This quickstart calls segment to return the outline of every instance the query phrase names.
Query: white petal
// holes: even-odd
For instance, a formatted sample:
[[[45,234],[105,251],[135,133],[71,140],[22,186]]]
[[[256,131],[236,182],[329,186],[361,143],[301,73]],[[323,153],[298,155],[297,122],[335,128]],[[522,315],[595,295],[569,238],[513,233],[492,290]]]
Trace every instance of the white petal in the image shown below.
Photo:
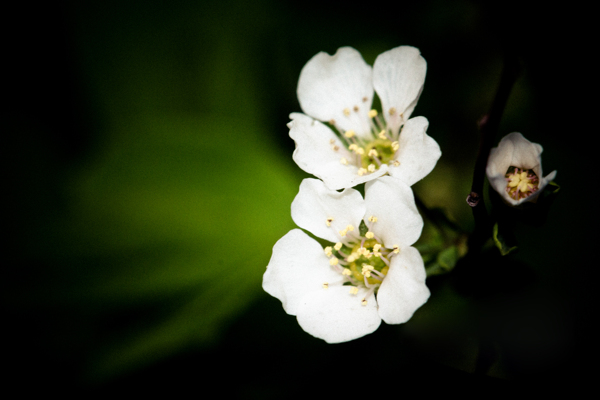
[[[396,324],[403,323],[409,320],[417,309],[426,302],[429,297],[430,292],[425,283],[426,274],[423,261],[419,252],[414,247],[407,247],[401,249],[400,253],[392,258],[390,268],[387,275],[378,291],[377,298],[379,309],[379,315],[387,324]]]
[[[426,176],[432,171],[441,155],[441,151],[437,142],[425,133],[428,127],[428,120],[423,117],[416,117],[407,121],[400,134],[399,141],[399,148],[396,153],[395,158],[401,165],[390,167],[390,175],[401,180],[411,186]]]
[[[358,167],[351,164],[356,156],[347,150],[345,146],[332,130],[320,122],[300,113],[293,113],[289,115],[292,120],[288,125],[290,131],[289,135],[296,142],[296,148],[292,157],[299,167],[323,180],[328,187],[335,190],[352,187],[383,175],[388,171],[387,164],[373,173],[361,176],[358,175]],[[341,162],[342,157],[350,163],[344,166]],[[334,151],[331,146],[337,146],[338,150]]]
[[[365,189],[365,198],[366,206],[365,223],[370,226],[375,234],[382,239],[385,246],[390,248],[395,245],[404,246],[410,246],[419,238],[423,227],[423,220],[417,210],[413,193],[409,186],[392,177],[386,176],[367,183]],[[370,216],[375,216],[378,220],[371,225],[367,221]]]
[[[344,229],[349,225],[353,226],[357,233],[361,220],[365,213],[365,203],[360,193],[353,189],[346,189],[342,192],[328,189],[321,180],[311,179],[304,179],[300,186],[299,192],[291,204],[292,218],[297,225],[309,231],[320,238],[333,242],[340,241],[339,231]],[[328,218],[332,218],[328,227],[327,223]]]
[[[318,242],[299,229],[295,229],[289,232],[276,243],[273,249],[273,253],[263,277],[263,289],[267,292],[281,301],[284,309],[288,314],[295,315],[303,298],[312,293],[321,291],[323,283],[340,281],[340,274],[331,267],[327,258]]]
[[[491,186],[499,193],[505,202],[515,206],[527,201],[532,201],[536,199],[542,191],[545,186],[557,175],[555,170],[547,176],[542,178],[541,154],[543,150],[542,146],[536,143],[531,142],[525,138],[521,133],[514,132],[502,138],[498,146],[491,149],[486,168],[486,173]],[[507,183],[505,178],[507,170],[510,166],[519,168],[532,169],[540,180],[537,192],[530,196],[519,200],[512,199],[506,192]]]
[[[373,84],[376,91],[381,100],[383,113],[388,125],[396,135],[401,124],[409,118],[416,105],[424,84],[427,66],[424,58],[420,55],[420,51],[416,48],[408,46],[401,46],[378,55],[373,67]],[[396,110],[392,116],[389,112],[392,108]]]
[[[373,98],[372,69],[363,59],[359,52],[349,47],[341,47],[332,57],[323,51],[314,56],[302,69],[298,83],[297,94],[302,110],[311,117],[327,122],[334,120],[336,127],[344,131],[353,130],[360,136],[368,135],[370,131],[368,114]]]
[[[377,309],[377,302],[373,294],[366,298],[367,304],[362,306],[361,301],[367,292],[363,287],[356,296],[349,293],[349,286],[338,286],[317,292],[303,298],[303,301],[298,310],[297,318],[301,327],[307,332],[330,343],[338,343],[352,340],[374,332],[379,326],[381,322]]]

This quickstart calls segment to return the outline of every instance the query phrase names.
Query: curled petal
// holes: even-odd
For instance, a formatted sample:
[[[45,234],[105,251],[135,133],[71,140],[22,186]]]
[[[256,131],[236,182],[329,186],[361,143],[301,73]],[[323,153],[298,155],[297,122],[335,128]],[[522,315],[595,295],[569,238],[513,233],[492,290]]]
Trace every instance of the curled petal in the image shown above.
[[[273,253],[263,277],[263,289],[268,293],[281,301],[284,309],[289,315],[296,315],[304,297],[311,293],[321,291],[323,283],[339,280],[339,273],[332,269],[327,258],[318,242],[299,229],[294,229],[289,232],[278,241],[273,248]]]
[[[426,274],[423,261],[418,250],[412,247],[401,248],[400,253],[392,258],[391,265],[387,275],[381,286],[377,295],[377,299],[379,307],[379,315],[387,324],[396,324],[403,323],[409,320],[417,309],[427,301],[430,295],[430,292],[425,283]]]
[[[298,310],[297,318],[300,325],[306,332],[329,343],[338,343],[352,340],[374,332],[379,326],[381,322],[377,309],[377,301],[372,293],[366,298],[367,304],[363,305],[362,300],[368,291],[364,288],[359,290],[358,294],[349,294],[349,286],[338,286],[312,293],[304,298]]]
[[[323,51],[314,56],[303,68],[300,75],[297,91],[298,98],[302,109],[308,115],[321,121],[335,121],[334,125],[343,131],[354,130],[358,136],[365,136],[369,134],[369,119],[368,114],[373,97],[372,74],[372,69],[363,59],[358,51],[349,47],[341,47],[332,57]]]
[[[502,138],[497,147],[491,149],[486,169],[486,173],[491,186],[497,191],[505,202],[511,205],[516,206],[528,201],[535,201],[546,185],[556,177],[556,171],[552,172],[545,177],[542,177],[541,154],[543,150],[542,146],[536,143],[531,142],[524,137],[521,133],[514,132]],[[533,170],[539,179],[538,190],[530,196],[516,200],[510,197],[506,191],[506,175],[507,171],[510,167],[514,167]]]
[[[319,179],[303,179],[298,194],[292,202],[292,218],[297,225],[309,231],[320,238],[333,242],[340,241],[339,232],[351,224],[357,230],[365,213],[365,202],[359,192],[353,189],[346,189],[342,192],[328,189]]]
[[[379,55],[374,63],[373,72],[373,84],[376,91],[381,100],[384,116],[393,133],[396,134],[403,123],[408,120],[417,102],[423,88],[427,67],[425,59],[421,56],[419,49],[409,46],[400,46]]]
[[[441,151],[437,142],[425,133],[428,127],[428,120],[423,117],[415,117],[407,121],[401,131],[399,139],[399,147],[395,159],[401,164],[390,168],[390,175],[401,180],[411,186],[429,174],[435,166],[441,155]]]

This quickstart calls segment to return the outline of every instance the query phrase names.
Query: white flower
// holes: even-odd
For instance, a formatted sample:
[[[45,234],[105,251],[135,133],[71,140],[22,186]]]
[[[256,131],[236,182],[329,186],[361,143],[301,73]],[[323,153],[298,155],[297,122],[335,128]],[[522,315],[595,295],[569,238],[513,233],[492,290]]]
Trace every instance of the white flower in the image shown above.
[[[535,201],[546,185],[556,177],[556,170],[542,178],[541,154],[543,150],[541,145],[529,141],[520,133],[514,132],[502,138],[497,148],[491,149],[487,164],[486,173],[491,186],[499,193],[504,201],[510,205],[516,206],[528,201]]]
[[[429,291],[425,283],[426,274],[420,253],[412,245],[422,233],[423,221],[416,208],[412,191],[409,186],[388,176],[366,183],[364,200],[358,191],[350,188],[340,192],[326,188],[321,180],[305,179],[292,205],[292,217],[299,226],[332,243],[323,249],[318,242],[299,229],[292,230],[277,242],[263,279],[264,290],[281,301],[286,313],[296,316],[301,327],[307,332],[330,343],[346,342],[376,331],[382,320],[390,324],[405,323],[429,297]],[[368,232],[359,233],[361,221],[367,226]]]
[[[409,119],[423,88],[427,64],[417,48],[402,46],[380,54],[372,67],[366,64],[358,51],[349,47],[342,47],[332,56],[322,52],[314,56],[302,69],[299,80],[297,94],[301,107],[305,114],[295,113],[290,114],[290,136],[297,144],[292,158],[304,170],[322,179],[330,189],[348,188],[377,178],[387,173],[410,186],[425,177],[434,167],[441,154],[439,144],[425,133],[429,123],[423,116]],[[375,90],[380,98],[383,110],[381,114],[371,108]]]

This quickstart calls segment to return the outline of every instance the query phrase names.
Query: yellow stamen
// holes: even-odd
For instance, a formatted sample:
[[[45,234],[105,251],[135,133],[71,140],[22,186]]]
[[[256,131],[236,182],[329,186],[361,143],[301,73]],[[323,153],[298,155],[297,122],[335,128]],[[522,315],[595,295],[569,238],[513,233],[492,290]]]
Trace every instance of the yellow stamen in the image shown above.
[[[377,110],[373,109],[371,110],[370,110],[368,114],[369,118],[373,118],[377,116],[378,114]]]

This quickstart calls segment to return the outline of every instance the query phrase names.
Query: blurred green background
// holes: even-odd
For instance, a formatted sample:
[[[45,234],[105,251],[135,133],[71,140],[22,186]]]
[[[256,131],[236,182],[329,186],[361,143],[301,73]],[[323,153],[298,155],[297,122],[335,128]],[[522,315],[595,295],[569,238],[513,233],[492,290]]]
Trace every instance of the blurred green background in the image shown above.
[[[585,222],[569,213],[587,182],[579,146],[567,146],[563,139],[575,129],[570,117],[578,112],[572,91],[579,72],[564,50],[572,38],[556,22],[570,22],[571,14],[531,8],[512,2],[436,1],[352,6],[348,3],[253,1],[180,1],[68,1],[31,9],[24,6],[15,15],[18,27],[7,34],[9,71],[3,159],[8,201],[3,224],[8,234],[1,291],[9,383],[28,385],[29,390],[147,388],[163,385],[187,387],[233,380],[234,384],[222,390],[246,398],[277,398],[293,388],[310,391],[315,382],[366,368],[380,378],[390,371],[407,379],[461,384],[473,379],[477,355],[486,351],[494,355],[487,375],[476,380],[494,385],[516,382],[533,384],[567,373],[585,377],[585,369],[579,364],[589,286],[583,273],[585,240],[581,235]],[[433,173],[413,188],[429,207],[442,207],[464,230],[472,229],[472,216],[466,204],[478,142],[476,121],[488,111],[499,79],[504,48],[519,54],[524,69],[510,97],[499,135],[517,131],[544,146],[543,165],[546,173],[558,168],[557,181],[562,187],[545,227],[521,227],[517,235],[522,249],[506,259],[483,266],[477,289],[462,293],[450,278],[430,278],[432,297],[407,325],[381,327],[376,333],[350,343],[329,345],[306,334],[260,286],[275,241],[294,227],[289,207],[305,174],[291,160],[294,144],[287,134],[288,113],[300,111],[295,92],[301,67],[319,50],[333,54],[340,46],[354,46],[371,65],[378,54],[400,44],[417,46],[429,64],[425,87],[415,113],[430,119],[429,133],[441,145],[443,156]],[[360,373],[350,381],[359,386]]]

